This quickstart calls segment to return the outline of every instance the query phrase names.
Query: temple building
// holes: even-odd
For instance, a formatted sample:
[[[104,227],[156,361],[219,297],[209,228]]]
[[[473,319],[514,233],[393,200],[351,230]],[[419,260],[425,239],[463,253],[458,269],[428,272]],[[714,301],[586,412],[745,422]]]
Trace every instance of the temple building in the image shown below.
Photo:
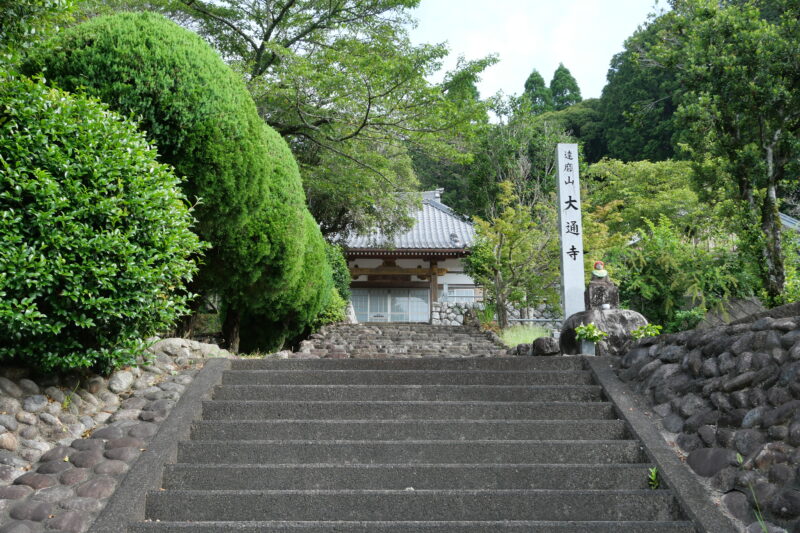
[[[411,215],[416,221],[410,230],[389,240],[379,233],[362,236],[352,236],[347,239],[345,251],[352,279],[352,302],[359,322],[430,322],[432,304],[439,301],[471,303],[481,299],[481,291],[464,271],[462,260],[467,254],[467,249],[474,243],[475,233],[472,224],[440,202],[442,189],[422,193],[422,207]]]

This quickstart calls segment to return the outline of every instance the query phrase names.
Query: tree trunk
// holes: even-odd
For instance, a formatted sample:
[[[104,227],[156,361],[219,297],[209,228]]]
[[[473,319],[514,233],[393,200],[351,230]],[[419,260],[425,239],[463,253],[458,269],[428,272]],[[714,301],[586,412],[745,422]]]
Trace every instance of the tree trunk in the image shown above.
[[[764,244],[762,253],[764,261],[764,284],[772,305],[778,303],[784,290],[785,282],[785,273],[782,249],[782,227],[778,213],[774,159],[774,154],[771,146],[767,151],[767,161],[768,183],[766,194],[762,208],[761,219],[761,228],[764,234]]]
[[[508,325],[508,315],[506,305],[506,300],[504,292],[504,281],[501,273],[497,272],[495,275],[495,293],[496,311],[499,327],[504,330]]]
[[[223,341],[226,349],[233,353],[238,353],[240,340],[240,314],[238,310],[230,308],[226,310],[225,316],[225,320],[223,324]]]

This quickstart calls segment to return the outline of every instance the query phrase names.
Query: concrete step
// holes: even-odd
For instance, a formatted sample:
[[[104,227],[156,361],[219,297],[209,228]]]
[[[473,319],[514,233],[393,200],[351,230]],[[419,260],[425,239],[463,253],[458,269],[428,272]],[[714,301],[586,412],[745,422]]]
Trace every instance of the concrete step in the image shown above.
[[[536,402],[557,401],[602,401],[601,387],[588,385],[536,386],[439,385],[405,385],[401,386],[383,385],[230,385],[217,387],[212,395],[214,400],[271,401],[360,401],[510,401],[532,401]]]
[[[542,421],[536,420],[380,420],[280,420],[258,421],[231,421],[218,420],[197,422],[193,425],[191,437],[196,440],[362,440],[366,437],[375,440],[609,440],[619,440],[629,438],[625,424],[619,420]]]
[[[583,359],[579,357],[519,357],[485,358],[476,357],[467,359],[448,359],[436,358],[414,359],[385,359],[375,360],[367,359],[351,360],[325,359],[315,360],[266,358],[262,359],[240,359],[231,361],[231,369],[236,370],[305,370],[309,369],[324,370],[472,370],[526,370],[583,370]]]
[[[462,520],[496,521],[500,520],[589,521],[666,521],[680,518],[680,512],[671,493],[664,490],[648,491],[478,490],[429,491],[425,490],[378,491],[353,490],[349,491],[236,491],[168,490],[147,493],[146,514],[151,520],[192,521],[268,521],[272,520],[327,521],[371,521],[375,520],[408,521],[427,521],[450,520],[455,516]]]
[[[375,490],[403,490],[412,486],[415,490],[448,489],[551,489],[574,490],[647,490],[648,469],[646,464],[562,465],[514,464],[479,464],[447,465],[425,464],[415,465],[377,464],[241,465],[203,465],[179,463],[166,466],[163,485],[164,489],[253,490],[333,490],[352,489]]]
[[[149,522],[136,524],[129,529],[129,533],[401,533],[596,533],[696,533],[694,526],[689,522],[682,521],[670,522],[647,522],[637,521],[623,522],[609,521],[601,522],[595,521],[577,522],[513,521],[501,520],[497,521],[387,522],[330,522],[282,522],[276,521],[246,522]]]
[[[246,441],[214,440],[210,441],[193,440],[178,443],[178,462],[201,464],[298,464],[325,463],[348,464],[352,463],[401,464],[487,464],[502,463],[567,464],[587,464],[639,463],[645,461],[639,442],[630,440],[544,441],[492,441],[482,440],[460,441],[451,440],[413,441],[327,441],[287,440]]]
[[[603,402],[502,402],[382,401],[349,402],[279,401],[212,401],[203,401],[203,420],[210,420],[318,419],[341,420],[515,420],[560,420],[611,419],[616,418],[611,404]]]
[[[454,385],[567,385],[592,384],[592,375],[587,371],[537,371],[533,372],[468,370],[462,371],[434,370],[357,370],[310,370],[233,370],[224,372],[222,385],[308,384],[319,384],[404,385],[408,384],[429,385],[433,384]]]

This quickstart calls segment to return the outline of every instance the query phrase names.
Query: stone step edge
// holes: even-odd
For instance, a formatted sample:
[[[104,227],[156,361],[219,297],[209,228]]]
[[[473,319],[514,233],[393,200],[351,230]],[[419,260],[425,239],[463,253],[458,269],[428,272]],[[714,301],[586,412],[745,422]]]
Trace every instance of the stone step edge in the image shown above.
[[[405,419],[389,419],[385,420],[365,419],[306,419],[267,419],[205,420],[194,420],[192,425],[236,425],[244,423],[255,423],[260,425],[300,423],[305,424],[330,424],[334,425],[355,424],[395,424],[399,425],[410,424],[424,424],[428,425],[443,424],[491,424],[495,425],[500,424],[522,425],[527,424],[558,425],[570,426],[575,424],[586,423],[609,425],[622,425],[626,423],[618,419],[601,419],[593,418],[564,420],[520,419],[418,419],[413,418]]]
[[[639,443],[638,439],[619,439],[615,440],[605,439],[583,440],[498,440],[480,439],[425,440],[313,440],[301,440],[295,439],[291,440],[243,440],[217,439],[199,440],[180,440],[181,444],[194,444],[199,445],[226,444],[230,445],[243,444],[248,446],[261,445],[282,445],[305,444],[311,443],[328,445],[333,444],[351,445],[358,444],[381,444],[402,445],[429,444],[439,446],[451,444],[463,445],[467,444],[514,445],[519,446],[527,444],[557,444],[562,445],[575,444],[584,446],[606,444],[619,444],[630,445]]]
[[[219,463],[205,464],[176,462],[166,465],[170,468],[203,469],[230,468],[240,469],[244,468],[261,469],[267,470],[283,468],[294,469],[317,469],[321,468],[342,469],[359,468],[363,469],[398,468],[408,468],[412,469],[425,468],[482,469],[505,468],[543,468],[572,469],[590,468],[613,469],[645,469],[650,463],[502,463],[415,463],[411,464],[403,463],[299,463]]]
[[[286,533],[290,531],[377,533],[387,532],[436,532],[453,533],[460,530],[469,533],[491,533],[505,531],[547,533],[553,532],[576,533],[698,533],[692,523],[687,521],[654,521],[650,522],[638,521],[591,521],[581,522],[573,521],[557,522],[535,521],[443,521],[437,522],[405,521],[387,522],[383,521],[365,522],[320,521],[316,522],[260,521],[244,522],[240,521],[222,522],[172,522],[163,520],[138,523],[127,530],[131,533],[165,532],[170,533],[196,532],[207,533],[264,533],[271,532]]]
[[[307,401],[301,400],[204,400],[203,405],[235,405],[239,404],[252,405],[338,405],[346,406],[351,405],[421,405],[428,406],[435,405],[458,406],[465,405],[476,406],[480,405],[491,406],[529,406],[533,408],[552,406],[596,406],[600,405],[607,406],[612,404],[607,401],[566,401],[562,402],[552,401],[477,401],[409,400],[380,401],[360,400],[343,400],[329,401],[311,400]]]
[[[456,496],[465,495],[474,495],[478,496],[490,494],[505,495],[520,495],[553,494],[566,496],[579,494],[584,495],[601,495],[606,494],[640,496],[650,495],[663,496],[671,496],[672,490],[662,488],[653,490],[647,489],[583,489],[579,490],[565,489],[428,489],[410,490],[396,489],[392,490],[386,489],[283,489],[257,490],[215,489],[206,490],[196,489],[161,489],[147,491],[148,497],[155,497],[167,493],[175,495],[231,496],[240,495],[262,495],[266,496],[279,495],[306,496],[323,495],[376,495],[397,496],[414,494],[422,496],[447,494]]]

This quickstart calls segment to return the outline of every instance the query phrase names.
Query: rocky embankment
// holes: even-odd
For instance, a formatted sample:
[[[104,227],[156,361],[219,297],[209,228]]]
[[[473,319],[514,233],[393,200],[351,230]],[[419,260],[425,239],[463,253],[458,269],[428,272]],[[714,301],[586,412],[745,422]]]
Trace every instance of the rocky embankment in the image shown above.
[[[650,400],[665,429],[685,454],[689,466],[719,492],[723,503],[732,514],[750,526],[748,530],[761,531],[756,514],[760,509],[768,521],[781,526],[792,533],[800,531],[800,357],[800,316],[777,318],[762,316],[737,324],[643,339],[633,346],[621,359],[620,378],[630,383]]]
[[[21,368],[3,368],[0,377],[0,533],[70,532],[77,533],[85,531],[129,468],[147,446],[149,441],[207,358],[231,355],[215,346],[182,339],[164,339],[151,346],[152,358],[143,365],[118,371],[107,377],[97,375],[71,376],[36,376]]]

